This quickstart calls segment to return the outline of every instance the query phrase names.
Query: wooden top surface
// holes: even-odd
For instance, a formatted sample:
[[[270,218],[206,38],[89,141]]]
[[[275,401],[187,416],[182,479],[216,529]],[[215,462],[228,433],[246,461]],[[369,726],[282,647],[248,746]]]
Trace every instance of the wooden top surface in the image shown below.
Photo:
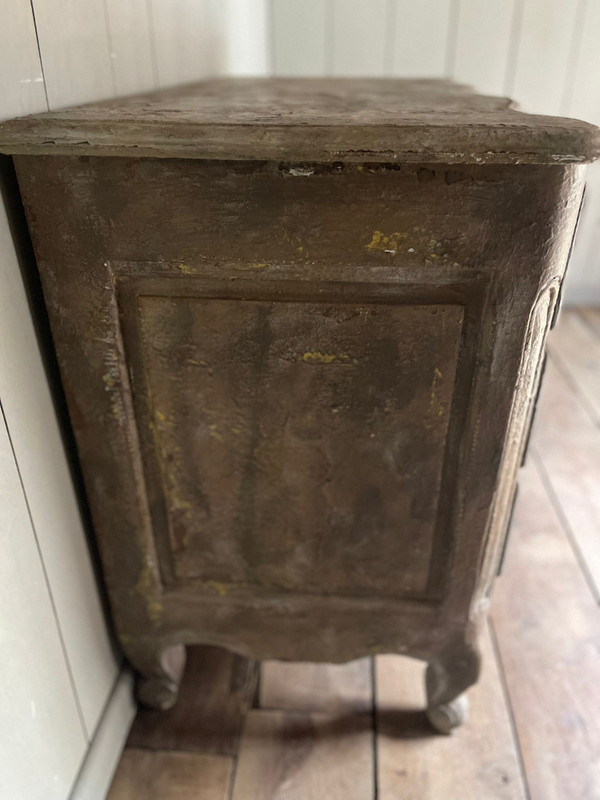
[[[477,95],[468,87],[444,80],[360,79],[217,79],[159,92],[11,120],[0,126],[0,152],[11,154],[63,154],[224,159],[272,159],[288,161],[380,161],[470,163],[566,163],[591,161],[600,156],[600,128],[577,120],[528,114],[518,111],[508,99]]]

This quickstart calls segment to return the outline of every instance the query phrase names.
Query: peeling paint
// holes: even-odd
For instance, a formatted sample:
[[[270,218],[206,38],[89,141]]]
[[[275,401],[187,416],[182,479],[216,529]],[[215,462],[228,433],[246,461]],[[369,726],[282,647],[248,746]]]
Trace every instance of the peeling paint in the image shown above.
[[[377,230],[374,232],[370,243],[365,246],[367,250],[383,252],[389,254],[394,254],[397,252],[400,241],[406,239],[407,234],[399,232],[394,232],[390,234],[385,234],[381,231]]]
[[[154,585],[154,578],[152,566],[147,555],[141,569],[137,583],[131,593],[140,595],[145,600],[147,613],[150,620],[154,623],[159,622],[163,612],[163,605],[152,596]]]
[[[330,364],[337,360],[343,362],[347,362],[351,361],[351,357],[347,354],[340,354],[324,353],[317,351],[312,352],[307,352],[303,354],[302,359],[305,363],[311,363]]]
[[[289,174],[296,177],[308,177],[313,175],[315,171],[314,168],[304,168],[298,167],[292,168],[292,166],[289,170]]]
[[[214,424],[209,424],[209,433],[210,437],[216,440],[221,443],[225,443],[224,442],[223,436],[218,432],[217,425],[213,423]]]
[[[436,367],[434,370],[434,374],[431,391],[429,409],[430,413],[437,416],[443,416],[445,412],[445,407],[439,400],[436,390],[439,383],[443,376],[442,372]]]
[[[222,583],[217,581],[211,580],[206,583],[207,587],[215,591],[220,596],[226,596],[231,586],[230,584]]]

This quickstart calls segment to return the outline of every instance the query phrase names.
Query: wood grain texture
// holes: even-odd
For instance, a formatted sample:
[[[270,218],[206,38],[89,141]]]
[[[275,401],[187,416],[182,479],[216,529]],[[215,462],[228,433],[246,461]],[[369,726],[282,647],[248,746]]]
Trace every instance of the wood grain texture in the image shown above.
[[[255,665],[245,659],[220,649],[208,647],[189,647],[186,672],[180,688],[180,701],[174,708],[162,712],[145,709],[140,709],[129,736],[127,747],[176,751],[199,751],[231,755],[236,752],[241,725],[252,698],[255,682]]]
[[[373,735],[369,715],[341,715],[290,713],[276,711],[254,710],[248,714],[239,755],[232,800],[323,800],[368,800],[373,797],[374,778],[373,771]]]
[[[539,402],[536,422],[532,438],[532,448],[541,458],[544,472],[556,498],[560,511],[574,538],[598,597],[600,598],[600,546],[598,535],[600,524],[600,433],[593,424],[585,408],[579,401],[573,389],[550,360]],[[560,337],[560,326],[556,329]]]
[[[349,713],[370,712],[373,701],[371,687],[371,659],[363,659],[341,665],[266,661],[260,665],[259,696],[259,706],[264,709],[292,710],[310,712]]]
[[[573,310],[566,309],[561,314],[559,323],[548,339],[548,350],[560,370],[571,385],[585,407],[595,425],[600,427],[600,339],[591,327]]]
[[[483,673],[477,686],[469,690],[470,712],[468,722],[448,738],[434,735],[424,715],[425,701],[423,666],[416,661],[396,656],[376,656],[375,663],[378,793],[380,800],[484,800],[525,800],[526,796],[520,771],[517,751],[503,694],[498,666],[488,633],[483,638]]]
[[[226,800],[232,766],[232,759],[221,756],[191,753],[151,751],[128,748],[123,754],[106,800],[189,800]]]
[[[507,680],[520,745],[532,800],[589,800],[600,797],[600,706],[597,681],[600,638],[597,607],[546,493],[535,464],[531,461],[520,475],[521,488],[502,579],[497,582],[492,605],[492,617],[498,638],[501,661]]]
[[[600,131],[588,123],[566,119],[528,115],[512,108],[509,99],[479,96],[460,84],[438,80],[316,79],[225,79],[205,82],[168,91],[7,122],[0,126],[0,152],[93,155],[119,155],[247,160],[266,159],[297,161],[511,164],[545,163],[554,164],[591,161],[600,154]]]

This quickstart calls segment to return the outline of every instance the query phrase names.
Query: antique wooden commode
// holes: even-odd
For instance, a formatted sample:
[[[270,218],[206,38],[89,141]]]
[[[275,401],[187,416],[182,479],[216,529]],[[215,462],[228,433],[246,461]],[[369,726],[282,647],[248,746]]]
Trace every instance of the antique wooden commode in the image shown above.
[[[427,660],[428,716],[439,730],[447,731],[463,719],[462,692],[478,678],[478,636],[502,548],[539,376],[546,334],[551,324],[583,193],[583,163],[599,155],[598,130],[582,122],[521,114],[504,99],[477,96],[464,87],[441,81],[361,80],[225,80],[7,122],[0,129],[0,151],[13,155],[41,276],[117,629],[124,651],[140,677],[137,693],[144,703],[163,709],[175,703],[187,643],[211,643],[258,658],[341,661],[371,653],[400,652]]]

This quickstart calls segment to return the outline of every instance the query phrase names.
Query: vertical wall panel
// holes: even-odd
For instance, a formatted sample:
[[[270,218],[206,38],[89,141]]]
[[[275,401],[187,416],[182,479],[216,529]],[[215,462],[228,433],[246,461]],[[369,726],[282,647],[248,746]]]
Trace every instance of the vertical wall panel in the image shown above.
[[[600,305],[600,162],[596,162],[588,167],[586,182],[586,191],[585,204],[583,208],[576,240],[573,250],[565,287],[565,300],[566,304],[591,305]]]
[[[572,79],[569,83],[567,96],[565,98],[565,113],[586,120],[600,126],[600,0],[587,0],[585,11],[581,21],[582,25],[581,34],[578,42],[579,47],[574,59]]]
[[[270,32],[270,6],[268,0],[223,0],[225,12],[226,46],[226,58],[225,70],[227,74],[255,76],[268,74],[270,67],[269,48]]]
[[[392,63],[392,71],[394,75],[408,77],[443,76],[446,72],[452,4],[451,0],[421,0],[417,3],[412,0],[392,0],[395,4],[393,18],[394,29]]]
[[[159,85],[163,87],[187,83],[223,72],[225,61],[225,18],[221,0],[150,0]]]
[[[111,63],[116,95],[124,95],[148,91],[154,88],[156,83],[152,59],[152,47],[147,0],[104,0],[106,7]]]
[[[330,34],[330,25],[332,13],[332,0],[271,0],[271,34],[273,71],[276,75],[289,76],[325,75],[329,70],[328,53],[331,47]]]
[[[117,668],[108,639],[87,544],[51,398],[4,209],[0,206],[0,395],[22,477],[60,625],[79,700],[88,732],[92,733],[117,674]]]
[[[386,0],[370,0],[366,3],[362,0],[333,0],[333,28],[331,45],[333,49],[333,73],[337,75],[352,76],[380,76],[384,74],[387,64],[386,51],[388,36],[390,2]]]
[[[4,421],[0,414],[0,661],[1,669],[0,692],[0,797],[10,800],[66,800],[87,745],[76,705],[49,595]]]
[[[472,85],[481,93],[502,94],[504,89],[513,19],[515,0],[487,0],[483,3],[479,0],[460,0],[458,9],[457,34],[453,70],[453,77],[458,81]]]
[[[47,110],[43,76],[37,45],[34,22],[29,0],[0,0],[0,17],[2,21],[2,33],[0,41],[0,119]]]
[[[4,205],[0,199],[0,394],[37,531],[44,561],[40,561],[38,569],[46,568],[68,663],[72,673],[73,685],[45,686],[49,693],[63,692],[65,705],[79,703],[88,734],[93,730],[116,675],[117,667],[110,647],[75,496],[21,278],[19,264]],[[31,4],[26,0],[11,1],[4,15],[0,49],[2,98],[0,117],[43,111],[47,108]],[[34,532],[28,520],[20,534],[35,546]],[[31,602],[24,593],[20,601],[24,609]],[[17,737],[21,735],[18,726],[10,733]],[[62,745],[49,742],[49,750]],[[54,30],[59,31],[61,26],[55,23]],[[17,594],[17,586],[10,589]]]
[[[572,51],[571,47],[577,18],[577,8],[579,0],[524,0],[522,20],[514,66],[514,86],[507,88],[513,97],[518,101],[524,110],[536,113],[559,114]]]
[[[565,297],[567,302],[586,304],[600,304],[600,161],[588,167],[586,197],[577,239],[573,252],[567,282]],[[573,69],[564,99],[564,112],[600,126],[600,2],[596,0],[587,0],[582,16],[578,50],[574,54]]]
[[[51,109],[107,98],[114,95],[114,84],[111,70],[109,41],[103,0],[59,0],[34,0],[33,4],[49,104]]]

